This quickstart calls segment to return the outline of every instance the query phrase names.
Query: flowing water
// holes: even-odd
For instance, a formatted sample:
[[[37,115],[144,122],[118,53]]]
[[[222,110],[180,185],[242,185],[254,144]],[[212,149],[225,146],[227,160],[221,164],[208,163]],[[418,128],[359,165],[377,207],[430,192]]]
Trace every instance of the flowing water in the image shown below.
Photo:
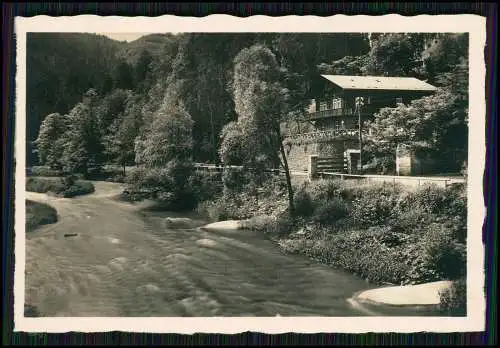
[[[26,243],[26,304],[33,306],[43,316],[235,316],[355,316],[396,314],[409,315],[418,313],[400,313],[392,309],[377,308],[375,312],[349,300],[356,292],[375,287],[359,278],[339,270],[319,264],[299,255],[286,255],[260,233],[239,230],[214,232],[201,229],[202,222],[192,226],[168,226],[164,218],[180,216],[175,214],[146,212],[131,204],[120,202],[111,198],[122,190],[119,184],[97,182],[95,194],[69,199],[48,197],[40,194],[28,193],[28,198],[47,201],[58,210],[59,222],[47,225],[27,234]]]

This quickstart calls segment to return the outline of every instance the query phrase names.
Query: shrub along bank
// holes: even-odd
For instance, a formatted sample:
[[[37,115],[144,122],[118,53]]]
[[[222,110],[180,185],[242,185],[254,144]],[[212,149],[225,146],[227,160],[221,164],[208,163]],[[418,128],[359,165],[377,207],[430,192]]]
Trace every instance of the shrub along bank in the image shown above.
[[[111,165],[107,165],[100,168],[93,170],[89,170],[89,171],[84,179],[90,180],[105,181],[123,183],[125,178],[123,167],[115,166]],[[64,172],[61,170],[51,168],[48,166],[34,166],[27,169],[26,173],[28,177],[64,177]],[[83,177],[80,173],[78,176]]]
[[[29,232],[33,230],[42,225],[49,224],[57,222],[57,211],[52,207],[46,204],[36,202],[28,200],[26,200],[26,231]]]
[[[52,193],[58,196],[69,198],[94,192],[95,189],[93,184],[87,181],[79,180],[72,176],[66,177],[28,177],[26,181],[26,190],[28,191],[42,193]]]

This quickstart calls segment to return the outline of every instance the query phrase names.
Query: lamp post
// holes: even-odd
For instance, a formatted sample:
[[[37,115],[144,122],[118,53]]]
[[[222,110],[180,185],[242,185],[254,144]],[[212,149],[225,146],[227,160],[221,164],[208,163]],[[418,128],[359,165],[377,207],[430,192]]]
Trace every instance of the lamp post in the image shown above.
[[[361,112],[361,108],[364,104],[364,102],[363,97],[356,97],[355,100],[356,106],[358,113],[358,126],[359,146],[359,160],[360,167],[359,169],[361,173],[363,169],[362,164],[362,135]]]

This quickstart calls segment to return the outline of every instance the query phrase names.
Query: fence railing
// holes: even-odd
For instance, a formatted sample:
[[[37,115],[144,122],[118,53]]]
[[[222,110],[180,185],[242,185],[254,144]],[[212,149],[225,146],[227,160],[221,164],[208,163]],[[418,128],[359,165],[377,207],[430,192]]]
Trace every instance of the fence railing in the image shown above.
[[[225,168],[236,169],[243,169],[243,166],[233,166],[235,165],[227,166],[220,166],[208,164],[196,163],[194,167],[198,170],[205,171],[209,172],[212,171],[222,172]],[[285,174],[285,171],[282,169],[266,169],[263,171],[270,173],[281,174]],[[290,174],[293,175],[304,176],[308,176],[308,172],[306,171],[290,171]],[[251,167],[247,167],[247,169],[251,170],[252,168]]]
[[[307,141],[313,141],[330,140],[338,138],[357,138],[358,134],[358,129],[344,129],[338,128],[340,129],[335,129],[296,134],[286,137],[285,141],[289,141],[293,143]]]
[[[463,178],[455,177],[434,177],[412,176],[375,175],[373,174],[352,174],[322,170],[321,165],[315,168],[319,169],[311,175],[311,171],[292,171],[289,173],[293,176],[307,176],[309,180],[322,179],[330,179],[337,178],[341,180],[356,180],[368,183],[384,182],[393,183],[394,185],[401,184],[405,186],[418,187],[427,184],[435,184],[441,187],[447,187],[453,184],[464,183],[467,181]],[[197,163],[195,166],[198,170],[207,171],[215,171],[222,172],[224,168],[243,169],[243,166],[221,166]],[[281,169],[265,169],[266,172],[277,174],[283,174],[286,172]],[[333,159],[337,160],[336,156],[331,158],[325,158],[329,160]]]
[[[465,178],[437,177],[402,176],[380,175],[356,174],[339,173],[327,172],[317,172],[317,178],[338,178],[341,180],[350,180],[348,179],[364,181],[368,183],[379,182],[387,182],[395,184],[393,185],[400,184],[407,186],[419,187],[426,184],[436,184],[437,186],[446,187],[453,184],[461,183],[465,183]]]

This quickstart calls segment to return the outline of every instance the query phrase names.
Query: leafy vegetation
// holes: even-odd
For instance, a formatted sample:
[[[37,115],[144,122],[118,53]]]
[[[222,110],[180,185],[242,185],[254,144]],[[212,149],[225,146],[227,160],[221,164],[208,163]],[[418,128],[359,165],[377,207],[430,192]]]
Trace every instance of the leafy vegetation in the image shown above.
[[[26,181],[26,190],[28,191],[42,193],[51,193],[68,198],[91,193],[95,190],[94,186],[91,182],[79,180],[76,180],[70,176],[71,177],[50,178],[52,177],[29,177]]]
[[[467,285],[466,278],[464,277],[453,282],[451,287],[446,289],[440,293],[440,308],[444,315],[462,316],[466,316],[467,310],[467,306],[466,302],[467,298]]]
[[[49,205],[32,201],[30,200],[26,200],[26,228],[27,232],[33,231],[33,230],[42,225],[49,224],[57,222],[57,212],[54,208]]]

